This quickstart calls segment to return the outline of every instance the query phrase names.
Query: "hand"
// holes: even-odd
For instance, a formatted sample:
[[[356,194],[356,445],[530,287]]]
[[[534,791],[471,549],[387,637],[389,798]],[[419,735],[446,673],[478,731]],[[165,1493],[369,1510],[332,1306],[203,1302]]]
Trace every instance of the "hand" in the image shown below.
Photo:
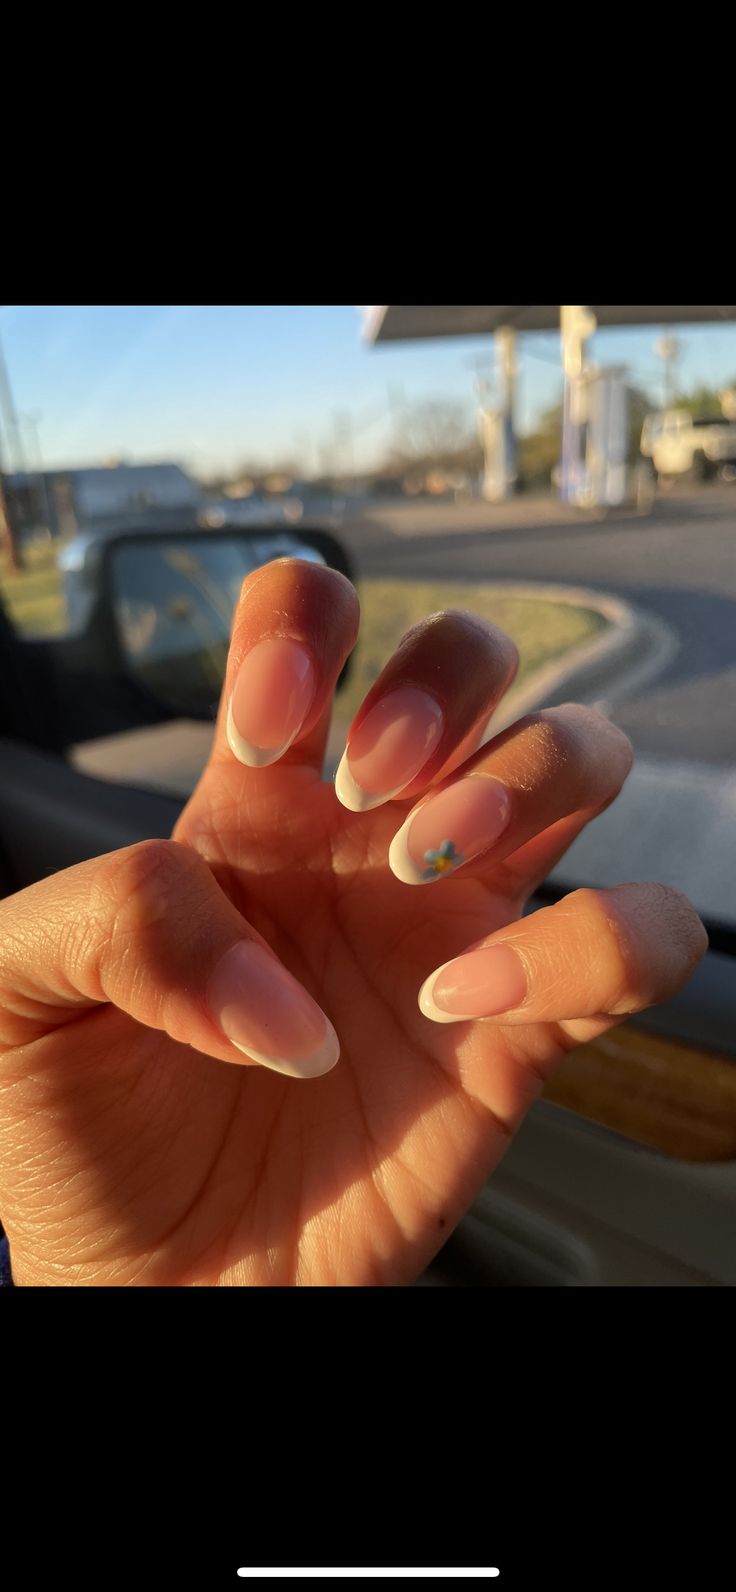
[[[496,1164],[559,1057],[634,1012],[674,994],[706,950],[704,929],[687,899],[657,884],[577,891],[556,905],[522,919],[524,902],[588,821],[615,798],[631,766],[629,741],[597,712],[574,705],[532,714],[477,750],[489,716],[512,680],[517,656],[509,639],[470,614],[450,611],[430,618],[406,636],[356,717],[335,787],[320,778],[334,686],[358,633],[357,597],[341,575],[298,561],[282,560],[246,579],[235,620],[225,687],[209,763],[170,840],[145,842],[62,872],[0,903],[0,1209],[18,1285],[345,1285],[406,1283],[421,1273]]]

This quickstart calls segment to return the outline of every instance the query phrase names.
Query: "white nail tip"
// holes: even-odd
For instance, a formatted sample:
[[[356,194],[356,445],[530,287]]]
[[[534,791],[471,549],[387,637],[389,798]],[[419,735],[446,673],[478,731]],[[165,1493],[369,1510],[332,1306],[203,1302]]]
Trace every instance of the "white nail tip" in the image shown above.
[[[388,859],[391,870],[399,881],[409,885],[419,885],[438,881],[442,876],[438,874],[434,879],[425,879],[424,874],[425,870],[417,866],[410,856],[407,841],[413,815],[409,816],[394,837],[389,848]]]
[[[292,744],[293,736],[280,747],[264,749],[255,747],[241,736],[236,728],[230,704],[228,710],[226,728],[227,741],[236,759],[246,766],[254,768],[269,766],[277,761]]]
[[[437,979],[446,967],[450,966],[454,958],[449,962],[443,964],[435,970],[423,984],[418,994],[418,1005],[423,1014],[432,1021],[445,1024],[449,1023],[476,1020],[469,1015],[450,1013],[437,1007],[432,997],[432,993]]]
[[[396,795],[398,791],[392,791],[375,795],[370,795],[358,786],[350,772],[347,760],[347,751],[342,757],[335,776],[335,788],[336,794],[342,805],[352,812],[363,812],[379,806]]]
[[[332,1024],[325,1017],[326,1027],[325,1039],[318,1050],[305,1057],[286,1062],[283,1058],[269,1056],[231,1040],[240,1051],[264,1067],[288,1076],[302,1079],[318,1077],[327,1073],[336,1065],[340,1054],[339,1040]]]

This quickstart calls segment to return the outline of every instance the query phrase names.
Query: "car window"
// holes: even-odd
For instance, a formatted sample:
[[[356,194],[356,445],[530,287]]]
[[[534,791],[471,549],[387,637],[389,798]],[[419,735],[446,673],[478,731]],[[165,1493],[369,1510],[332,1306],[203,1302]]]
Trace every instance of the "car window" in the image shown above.
[[[581,836],[552,877],[563,885],[658,877],[685,890],[706,917],[733,922],[730,860],[736,801],[736,559],[736,444],[736,310],[730,307],[287,306],[4,306],[0,322],[0,599],[21,640],[82,648],[98,600],[107,544],[122,533],[239,534],[238,552],[214,548],[194,566],[147,565],[146,590],[134,595],[137,561],[131,542],[116,623],[153,683],[166,659],[191,655],[186,625],[199,626],[212,686],[225,657],[228,614],[244,570],[281,553],[323,557],[309,532],[332,536],[360,588],[364,625],[352,668],[338,696],[329,755],[334,766],[353,712],[403,631],[423,615],[451,603],[474,608],[509,630],[521,650],[520,675],[489,732],[538,704],[573,699],[597,703],[635,743],[636,767],[620,799]],[[111,779],[151,781],[151,758],[116,760],[111,738],[79,735],[69,755]],[[193,727],[191,765],[176,780],[193,782],[208,748],[200,715]],[[187,721],[187,677],[180,671],[175,713]],[[691,434],[717,428],[698,449]]]

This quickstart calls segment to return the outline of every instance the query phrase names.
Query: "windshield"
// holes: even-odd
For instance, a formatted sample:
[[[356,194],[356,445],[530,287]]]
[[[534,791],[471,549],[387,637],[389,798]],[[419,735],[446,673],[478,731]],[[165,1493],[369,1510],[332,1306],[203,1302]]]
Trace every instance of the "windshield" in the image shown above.
[[[736,807],[736,453],[727,434],[736,412],[736,311],[730,308],[602,307],[201,306],[7,306],[0,309],[0,599],[19,636],[39,640],[83,638],[99,595],[102,545],[117,532],[163,529],[221,536],[230,526],[251,544],[210,546],[192,574],[175,555],[147,561],[144,582],[130,542],[116,622],[152,680],[170,658],[206,658],[208,689],[216,689],[226,654],[229,616],[244,572],[280,552],[300,553],[299,538],[315,528],[338,539],[360,588],[364,624],[352,669],[337,698],[326,773],[335,768],[353,712],[405,629],[422,615],[450,604],[475,608],[513,634],[522,656],[519,678],[488,733],[533,707],[571,699],[597,703],[633,739],[636,765],[620,799],[585,831],[551,877],[562,886],[657,878],[681,887],[707,919],[733,922],[730,860]],[[187,777],[191,789],[206,751],[198,723]],[[176,718],[197,712],[180,667]],[[129,758],[121,774],[111,751],[107,777],[131,779]],[[69,753],[83,769],[90,749],[81,742]],[[722,423],[722,438],[692,435]],[[144,759],[135,779],[151,781]],[[172,591],[172,571],[187,590]]]

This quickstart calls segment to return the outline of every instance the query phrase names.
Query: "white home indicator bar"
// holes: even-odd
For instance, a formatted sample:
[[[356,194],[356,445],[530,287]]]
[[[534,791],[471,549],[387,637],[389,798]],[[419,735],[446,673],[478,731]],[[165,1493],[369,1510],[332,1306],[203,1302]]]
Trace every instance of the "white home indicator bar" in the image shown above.
[[[365,1578],[399,1577],[468,1578],[499,1577],[499,1568],[485,1568],[264,1568],[239,1568],[237,1574],[241,1577],[262,1577],[279,1578],[283,1577],[330,1578],[347,1576]]]

